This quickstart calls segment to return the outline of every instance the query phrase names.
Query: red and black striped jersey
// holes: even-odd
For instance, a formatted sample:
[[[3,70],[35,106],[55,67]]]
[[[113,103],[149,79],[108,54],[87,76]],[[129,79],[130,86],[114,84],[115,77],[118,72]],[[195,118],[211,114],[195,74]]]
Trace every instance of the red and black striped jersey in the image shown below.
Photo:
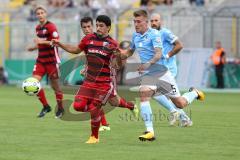
[[[39,46],[38,44],[38,51],[39,51],[38,55],[37,62],[45,64],[53,64],[60,63],[60,59],[58,53],[58,51],[57,47],[53,47],[49,45],[44,45],[40,44]],[[37,37],[43,40],[50,41],[53,39],[59,39],[59,35],[56,26],[52,22],[48,21],[47,20],[47,24],[46,22],[42,27],[40,24],[36,26],[36,33]]]
[[[117,41],[116,41],[109,36],[105,37],[99,37],[95,32],[94,34],[90,34],[84,37],[79,44],[79,48],[85,52],[86,56],[87,63],[87,68],[85,80],[87,81],[99,83],[109,82],[112,81],[112,67],[111,63],[113,59],[115,56],[113,52],[113,51],[117,49],[118,45]]]

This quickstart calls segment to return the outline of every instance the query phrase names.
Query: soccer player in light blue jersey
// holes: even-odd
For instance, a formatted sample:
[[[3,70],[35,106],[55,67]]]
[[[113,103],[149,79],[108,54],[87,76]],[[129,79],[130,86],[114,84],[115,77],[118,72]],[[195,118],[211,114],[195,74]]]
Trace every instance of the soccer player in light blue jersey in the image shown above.
[[[141,79],[141,84],[139,88],[141,116],[145,124],[146,130],[143,135],[138,136],[141,141],[151,141],[155,139],[153,126],[152,119],[152,112],[149,100],[159,92],[168,96],[177,108],[184,108],[194,100],[197,99],[204,100],[204,94],[196,89],[186,93],[182,97],[176,85],[175,80],[165,65],[161,65],[162,48],[161,37],[159,31],[148,27],[148,16],[146,10],[138,10],[133,13],[134,17],[134,24],[136,32],[132,35],[132,44],[129,50],[124,53],[120,53],[121,59],[125,59],[132,55],[136,51],[140,57],[141,63],[138,68],[138,72],[142,74]],[[155,76],[159,74],[159,78]],[[169,92],[164,92],[169,90]]]
[[[151,15],[150,23],[152,28],[159,30],[161,37],[162,47],[163,45],[162,52],[162,56],[160,61],[162,65],[165,65],[169,70],[174,78],[176,78],[177,73],[176,54],[178,54],[183,47],[177,36],[174,35],[169,29],[165,28],[162,27],[161,15],[157,13],[155,13]],[[177,121],[179,116],[181,126],[185,127],[192,126],[193,123],[183,110],[184,109],[179,109],[164,95],[160,95],[158,96],[154,96],[154,99],[163,106],[170,112],[170,125],[174,125]]]

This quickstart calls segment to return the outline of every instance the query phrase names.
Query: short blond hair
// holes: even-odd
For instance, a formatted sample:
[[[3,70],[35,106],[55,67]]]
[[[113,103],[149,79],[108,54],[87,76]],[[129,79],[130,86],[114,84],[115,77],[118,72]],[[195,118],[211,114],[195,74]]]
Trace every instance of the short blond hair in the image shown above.
[[[135,17],[137,17],[142,16],[146,18],[148,18],[148,15],[147,11],[141,9],[136,11],[133,13],[134,18]]]
[[[47,10],[44,6],[40,5],[36,7],[34,11],[35,11],[36,14],[37,10],[39,10],[40,9],[45,11],[46,13],[47,11]]]

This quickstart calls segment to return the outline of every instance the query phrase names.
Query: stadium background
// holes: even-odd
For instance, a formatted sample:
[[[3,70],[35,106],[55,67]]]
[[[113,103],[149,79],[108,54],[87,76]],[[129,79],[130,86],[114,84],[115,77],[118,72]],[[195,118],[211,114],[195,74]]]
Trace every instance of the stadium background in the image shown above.
[[[27,97],[19,87],[24,79],[30,77],[37,52],[32,53],[26,52],[26,47],[31,44],[34,37],[34,28],[37,23],[30,13],[33,4],[24,5],[24,0],[0,0],[0,64],[8,74],[9,85],[0,85],[0,160],[36,160],[49,159],[53,160],[78,159],[153,159],[177,159],[210,160],[215,159],[220,160],[239,159],[239,140],[240,128],[239,124],[240,104],[239,98],[240,76],[240,0],[205,0],[205,4],[189,4],[189,0],[173,0],[173,4],[156,6],[155,11],[163,15],[165,26],[171,29],[180,39],[184,45],[184,49],[178,56],[179,73],[177,80],[181,90],[193,85],[205,90],[207,99],[204,103],[196,102],[186,110],[191,116],[194,123],[193,127],[188,128],[174,127],[168,127],[167,118],[153,121],[156,131],[157,140],[150,143],[143,143],[138,141],[137,136],[143,132],[143,124],[141,120],[133,121],[127,111],[116,109],[106,116],[111,126],[111,131],[100,135],[100,143],[95,146],[88,146],[83,143],[89,135],[89,122],[68,122],[55,120],[52,113],[48,115],[42,120],[35,118],[41,107],[36,97]],[[57,24],[62,41],[73,44],[77,44],[83,35],[80,28],[79,18],[90,11],[79,4],[84,0],[74,0],[76,7],[56,7],[48,6],[50,20]],[[140,7],[140,0],[117,0],[120,6],[107,6],[106,0],[97,0],[102,5],[101,12],[105,12],[111,16],[113,22],[111,35],[120,41],[131,39],[131,35],[134,30],[132,20],[132,11]],[[226,89],[209,89],[216,84],[212,65],[209,60],[209,56],[213,51],[216,40],[221,40],[227,54],[227,65],[224,72]],[[78,69],[68,77],[68,82],[74,84],[79,78]],[[161,113],[168,114],[164,109],[158,107],[157,103],[153,101],[153,112],[157,114]],[[54,95],[50,89],[46,89],[46,93],[51,105],[55,105]],[[60,50],[61,58],[65,61],[74,57]],[[131,95],[127,95],[121,89],[119,94],[131,99]],[[37,4],[47,4],[46,0],[36,0]],[[65,95],[65,99],[73,99],[73,95]],[[129,62],[135,60],[130,58]],[[124,80],[119,83],[124,84]]]
[[[215,77],[211,62],[209,58],[213,51],[215,42],[219,40],[221,41],[226,51],[228,59],[224,74],[226,88],[240,88],[240,69],[238,64],[240,55],[239,33],[240,27],[240,13],[238,5],[240,1],[234,0],[210,0],[206,1],[204,6],[194,4],[190,5],[187,0],[175,0],[172,5],[161,5],[150,7],[149,12],[158,12],[162,14],[164,21],[164,25],[172,30],[180,39],[183,43],[184,49],[178,58],[179,72],[177,79],[180,88],[185,88],[190,85],[207,88],[215,85]],[[35,35],[34,29],[37,22],[35,16],[29,13],[35,5],[40,4],[47,5],[47,1],[39,1],[31,2],[24,6],[24,0],[12,0],[1,3],[0,16],[0,31],[1,37],[0,42],[0,63],[5,69],[8,74],[9,82],[12,84],[21,83],[22,80],[31,75],[31,71],[36,53],[30,53],[26,51],[26,47],[32,44],[32,40]],[[68,7],[62,6],[55,7],[48,5],[49,19],[56,23],[58,27],[62,41],[68,43],[77,44],[83,35],[80,28],[79,19],[85,15],[91,15],[105,13],[111,16],[113,22],[111,35],[119,41],[126,40],[131,40],[131,34],[134,29],[132,21],[132,11],[140,7],[139,1],[122,1],[115,4],[110,4],[104,5],[105,0],[98,0],[99,4],[88,8],[82,5],[82,0],[76,0],[73,6]],[[69,83],[75,83],[79,78],[78,69],[68,78]],[[73,57],[60,49],[61,59],[66,60]],[[120,83],[124,84],[124,81]]]

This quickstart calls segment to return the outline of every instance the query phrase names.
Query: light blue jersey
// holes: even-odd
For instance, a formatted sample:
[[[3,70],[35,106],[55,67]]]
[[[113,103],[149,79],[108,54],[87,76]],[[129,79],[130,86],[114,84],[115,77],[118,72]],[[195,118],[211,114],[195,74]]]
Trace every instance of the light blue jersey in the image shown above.
[[[161,64],[167,67],[170,71],[172,75],[172,76],[176,77],[177,73],[177,67],[176,60],[176,56],[173,56],[168,59],[165,58],[168,53],[174,48],[174,44],[173,43],[178,39],[170,30],[165,28],[161,28],[160,32],[162,45],[163,47],[162,52],[162,56],[160,60],[159,59],[160,63]]]
[[[154,48],[162,48],[161,37],[159,31],[155,29],[149,28],[143,35],[139,33],[136,33],[136,32],[133,34],[132,41],[130,48],[138,53],[141,60],[141,63],[146,63],[150,61],[154,56],[155,55],[155,51]],[[160,64],[160,62],[156,62],[159,64]]]

